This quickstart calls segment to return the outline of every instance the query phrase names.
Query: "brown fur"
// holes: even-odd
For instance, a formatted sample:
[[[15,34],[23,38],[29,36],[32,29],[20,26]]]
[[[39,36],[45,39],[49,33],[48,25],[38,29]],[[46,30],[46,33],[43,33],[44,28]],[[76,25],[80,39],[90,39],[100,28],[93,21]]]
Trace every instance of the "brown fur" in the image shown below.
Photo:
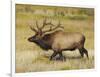
[[[50,49],[54,51],[55,52],[51,55],[50,60],[52,60],[58,53],[60,57],[60,59],[64,60],[65,59],[62,54],[62,51],[66,51],[68,50],[72,51],[76,49],[78,49],[82,57],[84,56],[84,53],[88,58],[88,52],[84,47],[85,40],[85,36],[83,34],[76,32],[65,32],[61,30],[57,30],[55,29],[61,28],[65,29],[61,26],[60,21],[57,26],[56,26],[50,22],[47,23],[46,20],[46,18],[43,22],[43,24],[41,28],[38,26],[38,22],[36,22],[37,28],[39,30],[37,30],[34,28],[30,27],[32,30],[36,32],[36,34],[28,39],[30,42],[34,42],[35,43],[43,49],[45,50],[49,50]],[[43,31],[43,28],[47,25],[51,25],[52,26],[47,30]],[[56,27],[51,27],[53,26],[54,26]]]
[[[43,50],[44,49],[48,50],[49,49],[53,50],[54,52],[50,59],[51,61],[53,58],[54,57],[58,54],[61,55],[60,57],[62,57],[62,56],[61,53],[62,55],[62,51],[68,50],[72,50],[70,51],[77,49],[79,49],[80,53],[83,58],[84,54],[84,52],[87,56],[88,58],[88,53],[86,49],[84,48],[85,36],[83,34],[76,32],[65,32],[60,30],[58,31],[57,31],[46,34],[39,39],[40,40],[35,40],[38,41],[39,41],[43,44],[37,43],[38,46],[39,44],[40,48],[41,46]],[[41,45],[45,46],[44,47],[44,48],[42,46]],[[31,39],[33,39],[32,36]],[[30,41],[33,42],[35,41]],[[64,60],[64,57],[63,58]]]

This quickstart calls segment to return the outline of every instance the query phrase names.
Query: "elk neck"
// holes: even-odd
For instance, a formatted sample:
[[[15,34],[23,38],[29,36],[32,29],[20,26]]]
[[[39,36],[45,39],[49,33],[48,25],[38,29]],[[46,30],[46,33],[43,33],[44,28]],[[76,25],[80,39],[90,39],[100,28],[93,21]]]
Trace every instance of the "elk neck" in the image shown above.
[[[44,42],[45,41],[41,39],[41,40],[36,41],[35,43],[40,46],[43,50],[47,50],[51,48],[49,45]]]

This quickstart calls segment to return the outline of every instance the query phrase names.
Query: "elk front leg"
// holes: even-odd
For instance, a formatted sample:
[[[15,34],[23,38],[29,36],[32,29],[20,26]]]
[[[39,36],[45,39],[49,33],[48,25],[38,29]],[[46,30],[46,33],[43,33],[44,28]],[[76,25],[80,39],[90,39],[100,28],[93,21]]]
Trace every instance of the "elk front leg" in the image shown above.
[[[50,60],[53,60],[53,56],[54,57],[59,53],[55,52],[51,55]]]

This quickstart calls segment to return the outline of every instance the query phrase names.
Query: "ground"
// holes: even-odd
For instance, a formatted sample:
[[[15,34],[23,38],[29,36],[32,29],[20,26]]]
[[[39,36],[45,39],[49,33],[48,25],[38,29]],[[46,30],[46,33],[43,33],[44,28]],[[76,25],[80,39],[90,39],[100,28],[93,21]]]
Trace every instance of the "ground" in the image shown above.
[[[94,67],[94,56],[93,58],[94,53],[93,50],[89,50],[89,58],[88,60],[86,56],[83,58],[82,59],[78,51],[78,50],[72,52],[68,51],[63,52],[64,56],[66,57],[66,61],[54,61],[56,60],[52,61],[49,61],[49,58],[52,53],[52,51],[47,51],[49,52],[45,51],[40,51],[42,52],[34,51],[28,51],[18,52],[17,51],[16,56],[18,56],[16,60],[16,72],[31,72],[46,71],[50,71],[65,70],[69,70],[74,69],[72,70],[79,69],[90,69]]]

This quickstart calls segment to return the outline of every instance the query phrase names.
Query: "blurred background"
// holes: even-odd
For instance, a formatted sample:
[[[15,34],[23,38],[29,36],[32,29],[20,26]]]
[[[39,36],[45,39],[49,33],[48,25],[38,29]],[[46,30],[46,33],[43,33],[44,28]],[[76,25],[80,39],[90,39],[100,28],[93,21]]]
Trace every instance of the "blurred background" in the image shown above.
[[[64,70],[81,69],[87,69],[94,68],[94,9],[92,8],[84,8],[66,7],[50,6],[32,5],[20,4],[16,4],[16,40],[16,72],[30,72],[43,71],[47,71]],[[39,27],[40,25],[41,27],[44,17],[48,18],[48,21],[52,21],[52,23],[56,25],[58,23],[59,19],[61,23],[64,28],[64,31],[67,32],[80,32],[84,34],[86,38],[85,47],[88,50],[90,59],[88,61],[87,58],[83,58],[83,59],[79,57],[80,55],[78,51],[79,50],[75,50],[75,52],[66,51],[62,53],[66,57],[67,61],[66,62],[56,61],[49,61],[49,58],[53,52],[54,51],[48,50],[50,51],[46,52],[40,48],[40,47],[33,43],[28,42],[27,40],[29,37],[34,35],[35,33],[31,30],[29,26],[30,24],[35,27],[36,25],[35,21],[38,20]]]

